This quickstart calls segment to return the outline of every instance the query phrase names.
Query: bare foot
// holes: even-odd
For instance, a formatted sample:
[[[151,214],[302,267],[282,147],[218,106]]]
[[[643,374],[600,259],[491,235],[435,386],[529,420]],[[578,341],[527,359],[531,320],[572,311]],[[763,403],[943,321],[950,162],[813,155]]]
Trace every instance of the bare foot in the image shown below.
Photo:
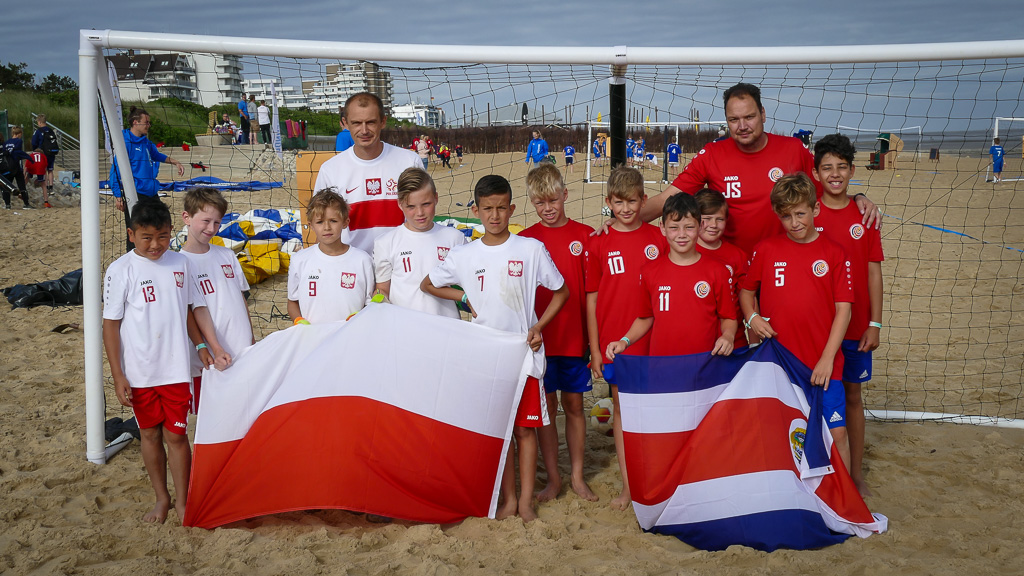
[[[498,507],[495,518],[498,520],[502,520],[508,517],[516,515],[518,507],[518,503],[514,500],[511,500],[504,503]]]
[[[855,478],[854,482],[859,492],[862,497],[866,497],[873,496],[873,492],[869,488],[866,483],[862,480],[856,480]]]
[[[519,515],[522,519],[524,523],[533,521],[538,517],[532,506],[532,502],[528,503],[520,503],[518,509]]]
[[[598,497],[589,487],[586,482],[582,479],[571,478],[571,482],[570,484],[572,489],[577,495],[585,500],[592,502],[598,501]]]
[[[143,516],[143,521],[147,523],[164,523],[168,513],[169,507],[169,502],[162,501],[158,501],[155,505],[153,509]]]
[[[186,511],[186,507],[185,504],[178,501],[175,505],[176,512],[178,516],[179,522],[184,526],[184,519]]]
[[[621,494],[610,502],[609,506],[613,509],[623,511],[627,509],[631,502],[631,497],[627,494]]]
[[[546,502],[555,499],[560,494],[561,488],[561,482],[560,478],[555,478],[550,481],[542,491],[537,494],[537,498],[538,502]]]

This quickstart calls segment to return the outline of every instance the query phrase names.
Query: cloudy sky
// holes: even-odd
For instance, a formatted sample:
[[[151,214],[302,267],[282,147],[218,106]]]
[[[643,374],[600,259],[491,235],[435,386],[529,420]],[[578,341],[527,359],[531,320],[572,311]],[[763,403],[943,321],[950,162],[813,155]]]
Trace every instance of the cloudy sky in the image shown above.
[[[0,62],[27,62],[30,71],[40,78],[50,73],[77,78],[78,30],[92,28],[118,30],[365,42],[512,45],[597,46],[757,46],[969,41],[1024,38],[1024,2],[1005,0],[910,0],[823,2],[788,0],[677,1],[673,2],[586,0],[496,2],[379,0],[369,2],[306,0],[288,2],[261,0],[222,3],[198,0],[115,2],[111,0],[48,0],[17,3],[17,9],[5,10],[3,32],[0,36]]]

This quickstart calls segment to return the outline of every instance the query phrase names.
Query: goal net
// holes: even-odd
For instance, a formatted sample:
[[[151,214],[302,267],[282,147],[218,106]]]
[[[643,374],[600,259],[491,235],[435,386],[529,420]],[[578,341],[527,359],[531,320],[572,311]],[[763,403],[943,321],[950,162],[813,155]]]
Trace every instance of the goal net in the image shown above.
[[[695,150],[718,137],[720,129],[724,130],[726,120],[709,121],[657,122],[658,109],[654,110],[655,121],[626,122],[627,163],[644,172],[646,184],[666,183],[676,176],[680,169],[682,148]],[[606,184],[611,164],[609,156],[615,150],[611,145],[609,135],[611,127],[609,122],[596,121],[588,123],[585,157],[586,161],[584,183]],[[674,153],[672,144],[678,145],[680,153]],[[644,111],[638,110],[638,114],[642,116]]]
[[[1004,182],[1024,182],[1024,165],[1021,161],[1024,156],[1024,118],[1002,117],[996,117],[993,123],[992,138],[999,138],[1000,144],[1004,150],[1003,164],[1000,179]],[[987,156],[991,162],[986,166],[985,181],[990,182],[994,180],[993,165],[995,161],[990,152],[994,140],[990,139],[982,143],[980,154],[983,158]]]
[[[322,162],[333,155],[341,105],[349,92],[364,88],[382,94],[391,119],[382,134],[383,141],[405,148],[424,135],[435,145],[427,165],[439,192],[438,216],[453,225],[472,229],[471,190],[481,176],[498,173],[512,182],[517,208],[512,224],[527,227],[538,220],[525,194],[526,150],[533,131],[540,131],[568,183],[567,215],[591,225],[600,225],[608,164],[597,164],[587,153],[609,117],[609,80],[613,67],[626,84],[626,127],[645,136],[646,152],[657,155],[658,170],[646,165],[648,197],[662,192],[666,133],[681,145],[680,169],[713,138],[724,121],[722,91],[740,81],[760,85],[769,132],[788,135],[804,130],[819,138],[840,129],[859,144],[852,192],[864,192],[883,210],[884,290],[882,345],[874,354],[874,377],[865,390],[866,406],[877,415],[902,419],[932,418],[1005,423],[1024,418],[1022,399],[1024,344],[1024,295],[1020,283],[1024,253],[1024,194],[1016,194],[1019,183],[985,184],[993,118],[1023,118],[1024,42],[857,47],[692,49],[652,48],[459,47],[316,42],[85,30],[80,55],[83,260],[85,278],[89,459],[102,462],[102,420],[119,410],[103,360],[100,334],[101,272],[125,250],[123,215],[98,185],[109,176],[110,155],[103,147],[99,107],[112,99],[107,60],[120,64],[115,73],[124,115],[135,102],[151,114],[150,138],[186,167],[181,178],[164,164],[159,176],[180,234],[183,189],[204,181],[222,188],[231,208],[219,241],[235,250],[251,278],[250,310],[257,340],[290,325],[286,312],[287,261],[305,233],[302,210]],[[256,126],[248,144],[238,144],[238,98],[244,90],[265,101],[276,119],[267,143]],[[894,169],[865,170],[882,132],[902,138],[905,147]],[[1021,122],[1003,122],[1008,173],[1019,168]],[[569,144],[576,149],[576,165],[566,167],[561,152]],[[114,134],[122,127],[111,112]]]

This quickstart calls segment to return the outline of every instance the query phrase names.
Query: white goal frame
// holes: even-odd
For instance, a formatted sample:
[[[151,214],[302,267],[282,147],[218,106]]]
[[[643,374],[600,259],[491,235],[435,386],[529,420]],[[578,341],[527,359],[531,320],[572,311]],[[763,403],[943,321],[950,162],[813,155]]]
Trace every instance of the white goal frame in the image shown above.
[[[716,125],[721,126],[726,124],[725,120],[719,121],[690,121],[668,122],[626,122],[627,133],[634,129],[663,128],[667,129],[674,128],[674,133],[677,143],[681,127],[685,128],[703,125]],[[584,184],[605,184],[606,180],[592,180],[592,160],[593,162],[592,147],[594,130],[603,128],[610,129],[612,123],[601,121],[588,121],[587,126],[586,159],[586,166]],[[646,184],[668,182],[660,178],[656,180],[644,180]],[[608,155],[602,158],[608,159]],[[659,165],[659,169],[663,167]]]
[[[1020,117],[994,117],[993,138],[1000,138],[1000,121],[1009,124],[1013,122],[1024,122],[1024,118]],[[985,181],[988,182],[992,173],[993,165],[991,161],[986,166]],[[1019,177],[1006,179],[1001,179],[1001,182],[1017,182],[1024,181],[1024,175]],[[988,148],[983,145],[982,152],[982,157],[988,155]],[[1024,139],[1021,143],[1024,144]]]
[[[631,65],[756,65],[957,60],[1024,57],[1024,40],[858,46],[718,47],[637,47],[467,46],[361,43],[212,36],[105,30],[81,30],[79,38],[79,72],[80,140],[84,143],[100,143],[98,90],[109,89],[103,57],[103,49],[139,49],[300,58],[441,63],[466,63],[468,53],[474,62],[489,64],[606,65],[621,72]],[[98,464],[106,462],[104,447],[105,398],[104,393],[102,331],[102,276],[98,146],[90,145],[81,148],[81,199],[87,459]],[[120,165],[128,165],[126,150],[120,138],[111,139]],[[131,177],[123,182],[130,203],[136,196]],[[913,413],[902,413],[900,418],[913,419]],[[107,118],[117,118],[108,111]]]

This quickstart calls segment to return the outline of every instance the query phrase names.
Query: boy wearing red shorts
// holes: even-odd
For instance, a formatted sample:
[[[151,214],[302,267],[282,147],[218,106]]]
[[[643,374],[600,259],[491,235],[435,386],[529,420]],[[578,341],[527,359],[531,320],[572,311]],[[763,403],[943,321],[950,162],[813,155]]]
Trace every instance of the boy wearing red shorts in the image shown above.
[[[208,344],[200,343],[201,348],[209,347],[218,370],[226,368],[231,360],[218,343],[202,293],[192,280],[189,261],[178,253],[168,252],[171,236],[171,217],[167,206],[158,201],[140,204],[132,211],[128,234],[136,247],[108,267],[104,286],[103,340],[118,400],[122,405],[132,408],[141,432],[143,460],[156,496],[156,505],[142,518],[146,522],[164,523],[171,503],[166,480],[168,464],[177,494],[175,506],[179,519],[184,518],[192,453],[186,435],[187,418],[190,402],[190,347],[187,325],[191,315]]]

